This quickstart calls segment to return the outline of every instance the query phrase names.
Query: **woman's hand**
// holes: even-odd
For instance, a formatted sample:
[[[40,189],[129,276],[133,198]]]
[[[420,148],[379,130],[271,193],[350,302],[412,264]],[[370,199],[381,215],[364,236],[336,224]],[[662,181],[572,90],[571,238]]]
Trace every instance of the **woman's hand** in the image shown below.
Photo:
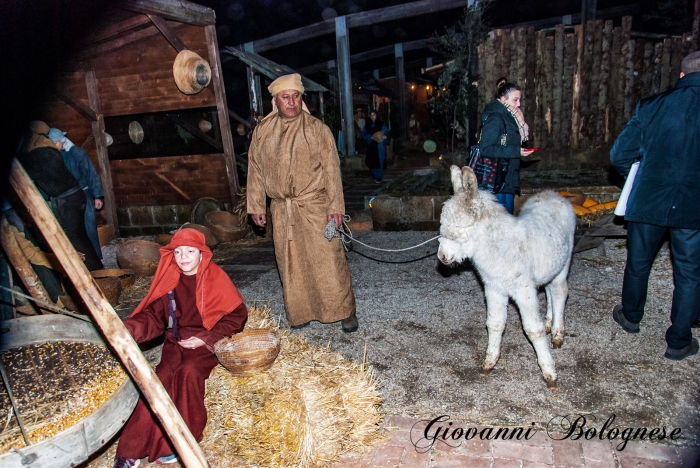
[[[188,349],[195,349],[206,345],[206,343],[202,340],[196,337],[192,337],[185,340],[181,340],[177,343],[182,347]]]

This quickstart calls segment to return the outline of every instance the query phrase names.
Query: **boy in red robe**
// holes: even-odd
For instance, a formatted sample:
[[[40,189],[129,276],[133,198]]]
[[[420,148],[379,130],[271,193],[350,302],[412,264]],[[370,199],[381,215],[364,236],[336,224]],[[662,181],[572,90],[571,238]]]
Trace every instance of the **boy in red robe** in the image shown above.
[[[204,402],[205,381],[218,362],[213,345],[222,338],[242,331],[247,319],[247,310],[242,297],[225,272],[211,261],[212,251],[206,246],[204,235],[190,227],[178,231],[168,245],[160,249],[161,259],[148,294],[124,323],[135,340],[140,343],[165,335],[161,361],[155,371],[196,440],[200,441],[208,418]],[[177,463],[173,447],[155,416],[144,401],[140,399],[119,440],[114,468],[129,468],[139,466],[141,458],[147,457],[159,464]]]

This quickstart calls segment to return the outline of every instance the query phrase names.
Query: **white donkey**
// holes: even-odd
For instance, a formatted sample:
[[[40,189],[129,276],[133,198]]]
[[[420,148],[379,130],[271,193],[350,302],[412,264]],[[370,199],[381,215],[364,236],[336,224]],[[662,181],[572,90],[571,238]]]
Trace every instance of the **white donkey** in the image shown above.
[[[490,192],[478,191],[476,178],[470,167],[451,166],[451,176],[455,195],[444,204],[441,216],[441,235],[438,256],[441,262],[447,265],[470,258],[484,283],[487,309],[488,348],[480,375],[488,375],[499,359],[501,339],[506,324],[508,300],[512,298],[518,306],[524,330],[535,349],[539,365],[549,388],[556,388],[556,371],[545,334],[551,331],[552,347],[557,348],[563,344],[564,334],[563,320],[565,303],[568,295],[567,277],[572,255],[576,218],[569,202],[553,192],[542,192],[531,197],[523,204],[518,217],[510,216]],[[545,285],[547,309],[545,324],[540,314],[537,288]]]

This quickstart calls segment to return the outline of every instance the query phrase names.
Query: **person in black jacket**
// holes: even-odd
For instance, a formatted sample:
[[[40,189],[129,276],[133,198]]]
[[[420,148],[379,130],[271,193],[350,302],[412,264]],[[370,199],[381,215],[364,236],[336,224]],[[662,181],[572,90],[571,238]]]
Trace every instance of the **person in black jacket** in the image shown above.
[[[627,333],[638,333],[645,306],[650,270],[663,236],[669,232],[675,284],[671,309],[671,325],[666,332],[666,358],[680,360],[697,353],[699,348],[697,339],[692,337],[691,326],[700,311],[700,211],[697,204],[700,199],[700,82],[700,52],[693,52],[681,61],[681,77],[673,89],[640,101],[632,117],[611,150],[611,164],[625,177],[634,161],[641,160],[627,204],[625,218],[628,222],[627,237],[628,256],[624,273],[621,303],[613,308],[613,318]]]
[[[481,155],[488,158],[501,158],[507,160],[507,171],[504,184],[495,194],[501,204],[513,215],[515,194],[520,194],[520,156],[528,156],[532,152],[521,147],[523,142],[528,139],[528,128],[520,109],[521,91],[519,87],[512,83],[504,83],[498,88],[497,97],[486,105],[481,116],[482,129],[479,144]]]

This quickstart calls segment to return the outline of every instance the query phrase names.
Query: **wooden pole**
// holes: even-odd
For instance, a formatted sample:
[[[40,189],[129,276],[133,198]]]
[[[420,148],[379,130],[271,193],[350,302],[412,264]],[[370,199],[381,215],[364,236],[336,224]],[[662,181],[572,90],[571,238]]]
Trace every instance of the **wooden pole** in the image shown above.
[[[349,37],[345,17],[343,16],[335,18],[338,71],[338,76],[340,87],[341,118],[344,141],[344,147],[346,156],[351,157],[355,156],[355,144],[352,96],[352,83],[349,52]]]
[[[97,79],[94,71],[87,71],[85,76],[88,98],[91,108],[97,112],[99,118],[95,121],[91,122],[92,130],[96,145],[100,178],[102,184],[104,197],[104,207],[102,212],[108,224],[113,226],[116,234],[119,235],[119,228],[117,214],[116,204],[111,173],[111,165],[109,160],[105,132],[104,116],[101,113],[101,103],[98,88]]]
[[[695,0],[694,5],[694,18],[692,30],[693,44],[693,50],[700,50],[700,0]]]
[[[404,62],[404,53],[403,44],[399,43],[395,45],[395,59],[397,82],[399,118],[398,117],[399,131],[401,136],[399,140],[406,141],[407,133],[407,127],[406,123],[407,119],[407,105],[406,88]]]
[[[28,261],[14,235],[6,218],[4,216],[0,218],[0,241],[8,259],[15,269],[22,282],[33,298],[51,304],[53,304],[46,290]],[[38,309],[43,313],[46,313],[42,309]]]
[[[54,253],[60,262],[91,313],[94,322],[100,329],[141,391],[142,395],[162,424],[162,426],[175,447],[184,465],[188,468],[209,467],[204,455],[166,391],[124,325],[102,293],[45,202],[19,162],[15,160],[12,166],[9,179],[16,193],[23,202]]]

